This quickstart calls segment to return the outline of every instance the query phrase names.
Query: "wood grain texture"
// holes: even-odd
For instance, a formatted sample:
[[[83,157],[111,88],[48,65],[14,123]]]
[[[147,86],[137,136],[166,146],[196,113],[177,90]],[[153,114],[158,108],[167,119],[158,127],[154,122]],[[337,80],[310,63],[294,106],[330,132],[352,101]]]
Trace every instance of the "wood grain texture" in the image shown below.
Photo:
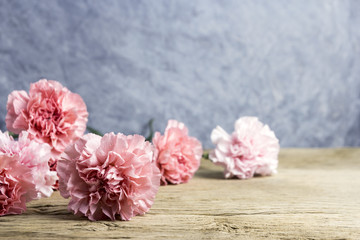
[[[360,239],[360,149],[281,149],[279,173],[270,177],[259,177],[248,180],[223,179],[222,169],[204,159],[196,176],[187,184],[161,187],[154,205],[147,215],[134,217],[131,221],[109,221],[91,222],[86,219],[73,216],[67,209],[67,200],[61,198],[58,191],[50,198],[28,203],[28,211],[23,215],[0,217],[0,239],[170,239],[328,239]]]

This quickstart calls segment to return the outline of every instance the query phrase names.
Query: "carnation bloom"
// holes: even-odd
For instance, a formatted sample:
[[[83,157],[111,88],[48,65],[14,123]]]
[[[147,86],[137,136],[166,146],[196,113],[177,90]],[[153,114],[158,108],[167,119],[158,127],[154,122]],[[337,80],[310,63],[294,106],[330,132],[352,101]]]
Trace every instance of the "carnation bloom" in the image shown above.
[[[52,160],[49,163],[54,171],[56,168],[56,160],[64,150],[66,146],[81,137],[86,129],[86,126],[88,114],[85,103],[79,95],[71,92],[57,81],[42,79],[35,83],[31,84],[29,94],[24,91],[14,91],[8,96],[6,122],[8,130],[17,134],[24,130],[29,131],[29,137],[40,143],[48,143],[51,147]]]
[[[155,160],[161,172],[161,184],[165,185],[168,183],[175,184],[186,183],[191,179],[199,167],[203,151],[201,143],[196,138],[188,136],[188,129],[184,124],[175,120],[169,120],[163,137],[159,132],[156,132],[153,139],[153,143],[156,149]]]
[[[53,193],[52,186],[57,178],[55,173],[50,171],[48,165],[48,159],[50,158],[51,150],[49,144],[42,144],[29,140],[27,131],[20,133],[19,140],[15,141],[7,132],[3,133],[0,130],[0,216],[10,214],[19,214],[26,210],[26,202],[43,197],[48,197]]]
[[[265,126],[255,117],[242,117],[235,122],[235,131],[230,135],[219,126],[214,129],[211,134],[211,140],[217,146],[210,154],[210,158],[215,164],[223,166],[225,169],[224,173],[226,178],[230,178],[235,176],[241,179],[245,179],[253,177],[255,174],[264,176],[275,173],[278,165],[279,142],[274,133],[266,124]]]
[[[160,184],[160,174],[158,169],[153,161],[153,148],[151,143],[147,142],[144,137],[138,135],[128,136],[121,134],[108,133],[102,137],[92,134],[86,134],[73,144],[68,146],[58,163],[57,169],[59,178],[59,188],[61,195],[65,198],[71,198],[68,209],[78,215],[88,217],[91,221],[106,219],[115,220],[118,214],[122,220],[129,220],[136,215],[141,215],[148,211],[152,205]]]

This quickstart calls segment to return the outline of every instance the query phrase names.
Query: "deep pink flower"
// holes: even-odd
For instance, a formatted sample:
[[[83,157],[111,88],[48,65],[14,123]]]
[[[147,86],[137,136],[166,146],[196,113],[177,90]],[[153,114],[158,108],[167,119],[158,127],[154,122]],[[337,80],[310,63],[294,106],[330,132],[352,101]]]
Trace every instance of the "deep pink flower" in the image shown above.
[[[55,173],[50,171],[48,165],[48,160],[51,154],[51,150],[49,144],[42,144],[29,140],[27,131],[20,133],[19,140],[15,141],[9,136],[7,132],[3,133],[0,130],[0,215],[15,214],[19,214],[26,210],[26,202],[43,197],[48,197],[53,193],[52,186],[57,178]]]
[[[217,147],[210,153],[210,158],[215,164],[223,166],[225,169],[224,173],[226,178],[230,178],[235,176],[241,179],[245,179],[253,177],[255,174],[264,176],[275,173],[278,165],[279,142],[274,133],[266,124],[265,126],[255,117],[241,117],[235,123],[235,131],[230,135],[219,126],[214,129],[211,134],[211,140]]]
[[[128,136],[121,134],[108,133],[102,137],[92,134],[85,135],[73,144],[68,146],[58,163],[59,189],[62,196],[66,198],[71,198],[68,209],[78,215],[88,217],[91,221],[106,219],[115,220],[118,214],[122,220],[129,220],[134,216],[143,214],[149,211],[152,205],[160,184],[160,174],[158,169],[153,161],[153,147],[150,142],[146,142],[144,137],[138,135]]]
[[[7,127],[11,132],[18,133],[24,130],[29,131],[29,137],[40,143],[46,143],[51,146],[52,160],[49,164],[56,168],[56,161],[65,149],[67,145],[81,137],[86,129],[86,126],[88,114],[85,103],[79,95],[71,92],[57,81],[42,79],[35,83],[31,84],[29,94],[24,91],[14,91],[8,96],[6,122]]]
[[[175,184],[186,183],[191,179],[199,167],[203,151],[201,143],[196,138],[188,136],[188,129],[184,124],[175,120],[169,120],[163,137],[159,132],[156,132],[153,139],[153,143],[156,149],[155,160],[161,172],[161,184],[165,185],[168,183]]]

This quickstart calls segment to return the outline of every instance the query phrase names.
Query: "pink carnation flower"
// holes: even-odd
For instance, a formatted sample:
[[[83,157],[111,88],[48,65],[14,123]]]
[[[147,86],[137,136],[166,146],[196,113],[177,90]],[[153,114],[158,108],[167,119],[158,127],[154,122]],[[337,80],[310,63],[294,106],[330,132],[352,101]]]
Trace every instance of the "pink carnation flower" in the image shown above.
[[[29,94],[24,91],[14,91],[8,96],[6,122],[7,128],[12,132],[17,134],[24,130],[29,131],[29,137],[40,143],[48,143],[51,147],[52,158],[49,163],[54,171],[56,168],[56,160],[65,149],[67,145],[81,137],[86,129],[86,126],[88,114],[85,103],[79,95],[71,92],[57,81],[42,79],[35,83],[31,84]]]
[[[53,193],[52,186],[57,178],[56,173],[50,171],[48,165],[51,150],[49,144],[42,144],[29,140],[27,131],[20,133],[19,140],[15,141],[9,136],[7,132],[3,133],[0,130],[0,216],[10,214],[20,214],[26,210],[26,202],[43,197],[48,197]]]
[[[211,134],[211,140],[216,146],[215,150],[210,153],[210,158],[215,164],[223,166],[225,169],[224,173],[226,178],[230,178],[235,176],[241,179],[245,179],[253,177],[255,174],[264,176],[275,173],[278,165],[279,142],[274,133],[266,124],[265,126],[255,117],[242,117],[235,122],[235,131],[230,135],[219,126],[214,129]]]
[[[165,185],[168,183],[175,184],[186,183],[191,179],[199,167],[203,151],[201,143],[196,138],[188,136],[188,129],[184,124],[175,120],[169,120],[163,137],[159,132],[156,132],[153,139],[153,143],[156,149],[155,160],[161,172],[161,184]]]
[[[160,174],[158,169],[153,161],[153,148],[151,143],[145,141],[144,137],[138,135],[128,136],[121,134],[108,133],[102,137],[92,134],[85,135],[73,144],[68,146],[58,163],[59,188],[61,195],[65,198],[71,198],[68,209],[78,215],[88,217],[91,221],[106,219],[115,220],[118,214],[122,220],[129,220],[136,215],[141,215],[148,211],[152,205],[160,184]]]

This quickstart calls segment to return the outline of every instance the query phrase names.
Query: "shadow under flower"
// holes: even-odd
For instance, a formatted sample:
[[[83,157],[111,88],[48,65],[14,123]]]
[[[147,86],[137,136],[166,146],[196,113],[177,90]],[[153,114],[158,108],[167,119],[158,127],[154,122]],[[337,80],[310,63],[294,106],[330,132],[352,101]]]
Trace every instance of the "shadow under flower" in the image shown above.
[[[83,220],[89,220],[86,218],[80,217],[73,214],[67,210],[67,205],[63,206],[59,207],[59,206],[46,205],[40,206],[42,205],[35,205],[37,206],[32,206],[27,209],[26,215],[40,215],[52,218],[56,218],[62,220],[72,220],[76,221]]]
[[[210,160],[203,157],[200,167],[196,173],[195,172],[195,177],[200,178],[210,179],[225,180],[238,180],[240,179],[235,176],[231,178],[225,178],[224,173],[224,171],[222,167],[215,164]],[[263,176],[260,174],[254,174],[253,178],[261,178],[266,177],[268,176]],[[246,180],[248,179],[244,179],[242,180]]]
[[[196,172],[195,176],[200,178],[215,179],[225,179],[224,176],[223,171],[219,170],[214,170],[206,168],[200,167],[198,171]]]

